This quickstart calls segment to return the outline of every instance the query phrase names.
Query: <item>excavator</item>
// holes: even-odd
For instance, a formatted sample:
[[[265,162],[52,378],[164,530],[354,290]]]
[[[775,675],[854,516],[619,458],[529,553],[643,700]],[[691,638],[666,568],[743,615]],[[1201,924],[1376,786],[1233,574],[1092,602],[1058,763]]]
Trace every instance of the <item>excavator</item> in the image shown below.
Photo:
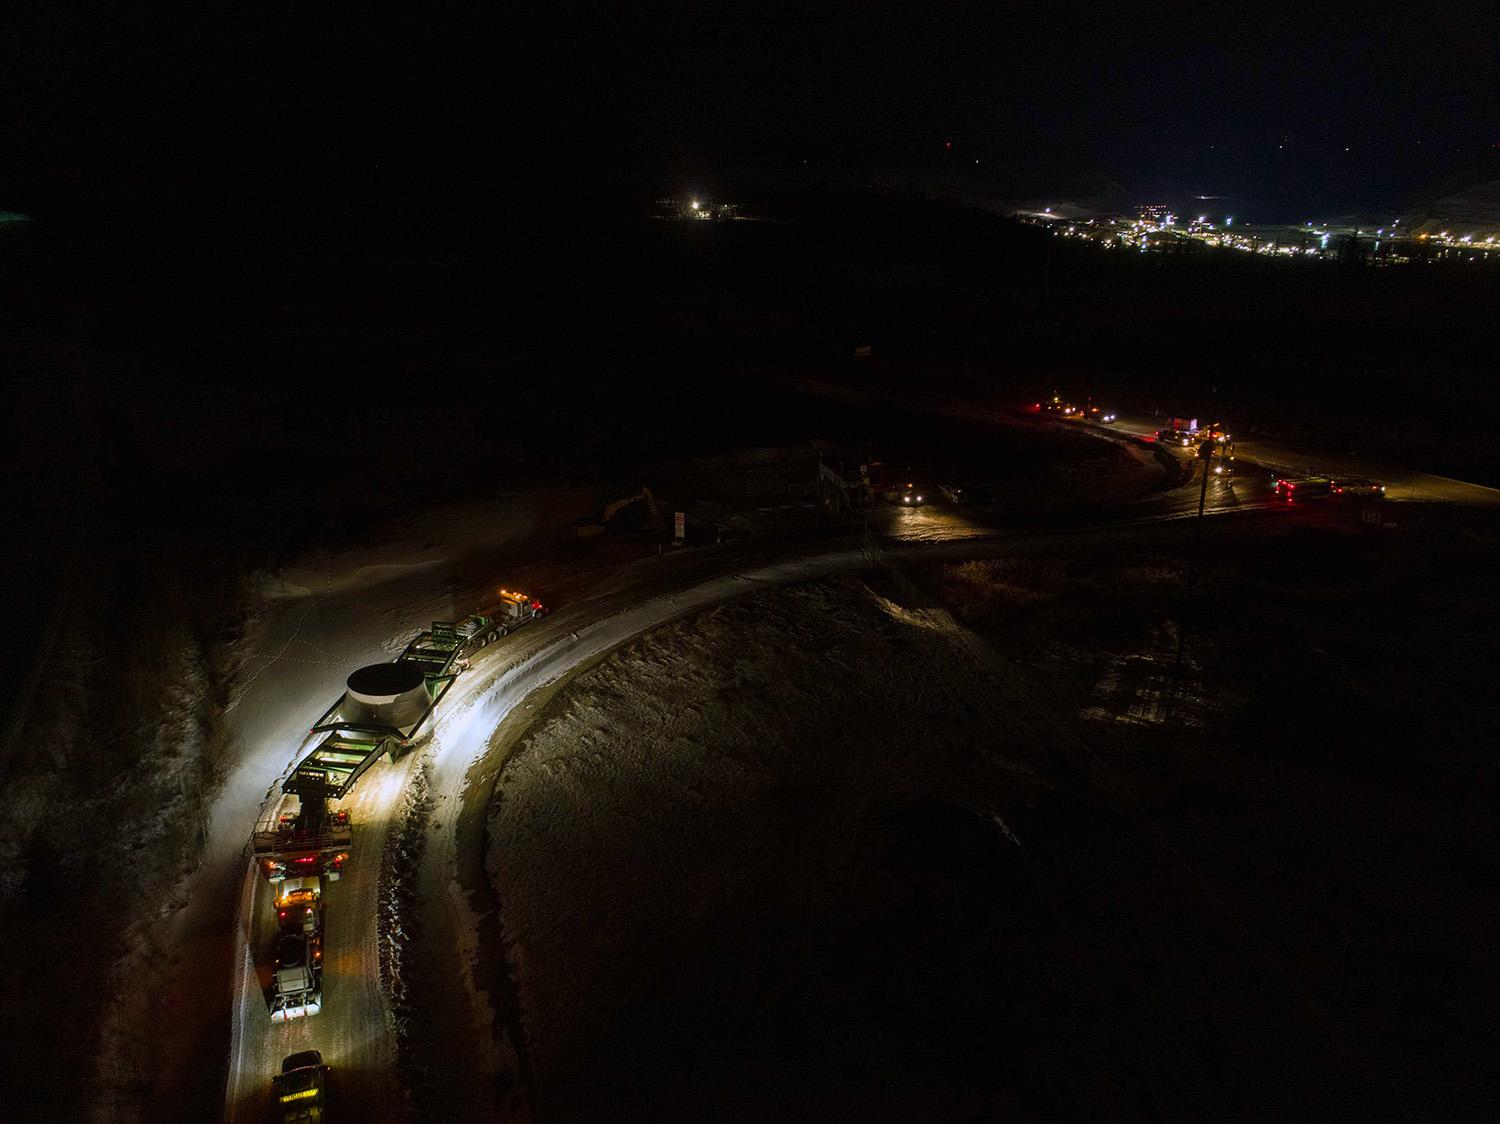
[[[662,527],[661,516],[651,489],[643,485],[640,492],[614,501],[606,505],[597,516],[581,518],[574,523],[578,537],[590,537],[598,535],[607,530],[644,529],[659,531]],[[622,514],[638,503],[644,505],[646,520],[643,527],[635,510],[622,517]]]

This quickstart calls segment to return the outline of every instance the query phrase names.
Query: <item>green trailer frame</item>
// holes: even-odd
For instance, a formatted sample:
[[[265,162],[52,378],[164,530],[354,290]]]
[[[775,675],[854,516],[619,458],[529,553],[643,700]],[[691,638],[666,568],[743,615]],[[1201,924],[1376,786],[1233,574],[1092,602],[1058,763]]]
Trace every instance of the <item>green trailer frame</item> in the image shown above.
[[[466,666],[467,655],[545,613],[545,607],[525,596],[503,591],[499,618],[475,613],[456,623],[439,621],[413,638],[394,662],[415,665],[422,674],[427,701],[416,720],[401,727],[360,721],[345,692],[311,727],[313,733],[327,735],[293,769],[281,786],[283,793],[298,796],[304,809],[314,807],[321,813],[305,824],[285,823],[276,814],[256,827],[250,849],[268,879],[274,881],[289,874],[308,874],[315,868],[326,877],[336,878],[352,846],[352,829],[346,813],[330,813],[325,802],[347,796],[364,773],[384,754],[394,761],[424,733],[438,705]]]
[[[295,769],[283,787],[283,792],[311,792],[318,788],[329,798],[343,798],[362,775],[384,752],[393,761],[419,737],[431,720],[437,706],[464,668],[463,658],[471,648],[482,644],[493,620],[476,614],[459,623],[437,622],[413,638],[394,662],[414,665],[421,671],[428,701],[416,720],[403,726],[361,722],[350,710],[347,692],[339,697],[312,726],[312,732],[328,735]]]

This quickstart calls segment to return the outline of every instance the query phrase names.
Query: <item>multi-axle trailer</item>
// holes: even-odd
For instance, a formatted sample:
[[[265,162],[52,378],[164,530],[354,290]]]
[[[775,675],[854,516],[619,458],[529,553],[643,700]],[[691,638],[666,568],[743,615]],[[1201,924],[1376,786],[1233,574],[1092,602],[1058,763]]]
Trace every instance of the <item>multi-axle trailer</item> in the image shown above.
[[[430,734],[437,706],[468,663],[468,656],[547,612],[542,603],[521,593],[501,589],[498,607],[488,615],[475,613],[456,623],[437,622],[417,635],[393,662],[364,667],[349,675],[347,689],[312,726],[312,733],[325,735],[282,783],[283,798],[274,813],[255,828],[251,850],[265,877],[274,882],[290,876],[320,874],[337,880],[352,848],[352,828],[347,811],[330,809],[328,801],[346,797],[360,777],[383,755],[393,760]]]
[[[322,1005],[322,921],[321,878],[337,881],[352,850],[353,828],[348,812],[329,804],[348,795],[361,775],[383,755],[393,760],[431,733],[436,708],[475,652],[547,612],[541,603],[523,594],[501,589],[499,607],[490,615],[474,613],[458,623],[438,622],[417,635],[394,661],[362,668],[349,675],[346,691],[311,727],[323,740],[287,775],[275,812],[255,828],[250,845],[255,862],[267,880],[278,885],[277,906],[280,935],[276,969],[267,999],[274,1022],[318,1014]]]

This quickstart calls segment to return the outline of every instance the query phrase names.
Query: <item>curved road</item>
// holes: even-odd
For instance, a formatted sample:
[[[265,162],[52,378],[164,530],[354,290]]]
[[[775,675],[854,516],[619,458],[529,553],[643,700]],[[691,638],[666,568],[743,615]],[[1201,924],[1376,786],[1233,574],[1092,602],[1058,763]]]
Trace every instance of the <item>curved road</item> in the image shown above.
[[[531,695],[599,656],[677,617],[771,584],[798,581],[869,566],[868,538],[845,535],[684,552],[586,571],[553,558],[532,571],[554,593],[571,588],[563,610],[479,654],[446,700],[427,752],[437,822],[423,859],[429,881],[451,879],[456,860],[457,809],[472,765],[482,757],[494,728]],[[379,978],[376,907],[382,847],[418,754],[393,765],[381,762],[363,777],[347,803],[356,825],[355,856],[343,879],[327,889],[324,1009],[317,1017],[272,1025],[263,998],[274,935],[269,888],[252,870],[245,871],[237,920],[237,966],[225,1114],[232,1121],[264,1120],[269,1109],[269,1080],[286,1053],[317,1048],[333,1066],[339,1113],[368,1122],[406,1116],[394,1075],[395,1044]],[[869,524],[891,556],[926,560],[1053,547],[1061,539],[1112,541],[1127,533],[1154,534],[1197,513],[1197,483],[1168,488],[1111,511],[1009,518],[1009,532],[963,508],[877,509]],[[309,649],[319,656],[311,688],[292,689],[298,669],[281,664],[281,687],[265,705],[280,707],[280,730],[310,720],[326,706],[333,682],[358,665],[383,657],[426,618],[464,612],[455,591],[436,597],[418,592],[433,576],[419,573],[343,597],[338,625],[329,620],[330,606],[318,602],[278,622],[291,633],[281,652]],[[1271,497],[1268,474],[1209,484],[1208,510],[1217,516],[1240,514],[1245,519],[1214,519],[1215,533],[1258,533],[1326,517],[1337,505],[1311,505],[1293,513]],[[1390,497],[1500,505],[1500,491],[1419,474],[1393,475],[1362,466],[1355,472],[1391,483]],[[445,1009],[444,1018],[483,1036],[491,1022],[480,998],[469,989],[469,1012]],[[1286,467],[1285,452],[1266,442],[1238,442],[1239,459]],[[471,928],[460,893],[443,895],[448,913],[439,928],[461,934]],[[1155,431],[1147,419],[1131,418],[1114,439]],[[474,1095],[457,1097],[472,1107],[484,1102],[477,1072]],[[287,766],[306,751],[285,751]],[[252,825],[236,824],[242,842]],[[378,639],[382,626],[396,633]]]

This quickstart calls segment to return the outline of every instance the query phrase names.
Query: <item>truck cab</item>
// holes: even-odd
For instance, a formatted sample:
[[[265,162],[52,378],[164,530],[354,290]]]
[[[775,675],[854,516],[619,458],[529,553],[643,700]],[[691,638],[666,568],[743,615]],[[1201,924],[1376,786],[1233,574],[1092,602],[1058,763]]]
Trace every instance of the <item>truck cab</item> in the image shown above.
[[[276,903],[278,927],[283,933],[292,932],[317,933],[321,931],[322,910],[321,891],[321,879],[315,875],[285,879],[277,884]]]
[[[502,635],[514,628],[544,615],[547,611],[544,605],[538,600],[520,592],[501,589],[496,614],[499,625],[498,633]]]
[[[272,1022],[279,1022],[315,1015],[321,1011],[321,940],[302,933],[288,933],[279,938],[277,948],[277,964],[271,987],[270,1003]]]

